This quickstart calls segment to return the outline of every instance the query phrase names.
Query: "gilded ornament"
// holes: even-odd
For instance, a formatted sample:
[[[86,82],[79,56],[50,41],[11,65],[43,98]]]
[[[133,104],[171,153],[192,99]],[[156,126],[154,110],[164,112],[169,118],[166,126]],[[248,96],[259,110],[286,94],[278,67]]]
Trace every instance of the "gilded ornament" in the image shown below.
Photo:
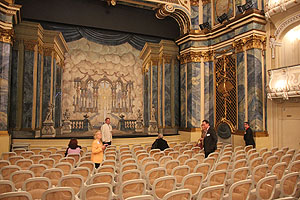
[[[258,49],[262,49],[263,46],[261,45],[263,45],[264,37],[255,35],[253,35],[249,36],[247,39],[246,37],[245,47],[246,45],[246,50],[252,49],[254,48]]]
[[[43,52],[44,50],[44,56],[51,56],[53,51],[55,50],[52,48],[51,48],[47,47],[49,48],[44,48]]]
[[[199,0],[190,0],[191,7],[192,6],[199,6]]]
[[[12,44],[13,41],[12,41],[14,34],[14,30],[12,29],[8,30],[4,29],[1,29],[1,32],[0,41],[4,43],[8,43]]]
[[[211,0],[202,0],[202,4],[205,5],[211,3]]]
[[[38,43],[37,41],[26,40],[28,41],[24,41],[24,44],[25,50],[34,51],[35,46],[39,44]]]
[[[235,49],[235,53],[240,53],[244,51],[244,47],[245,43],[242,39],[239,40],[234,42],[233,45]]]

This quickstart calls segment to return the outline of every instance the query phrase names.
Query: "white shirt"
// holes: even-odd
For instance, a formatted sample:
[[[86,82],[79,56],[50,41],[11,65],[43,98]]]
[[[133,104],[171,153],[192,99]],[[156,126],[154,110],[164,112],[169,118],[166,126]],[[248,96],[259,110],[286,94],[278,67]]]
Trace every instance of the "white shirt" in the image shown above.
[[[108,124],[104,123],[106,124],[103,124],[101,128],[102,136],[102,141],[105,142],[111,142],[112,140],[112,135],[111,130],[112,132],[112,126]]]

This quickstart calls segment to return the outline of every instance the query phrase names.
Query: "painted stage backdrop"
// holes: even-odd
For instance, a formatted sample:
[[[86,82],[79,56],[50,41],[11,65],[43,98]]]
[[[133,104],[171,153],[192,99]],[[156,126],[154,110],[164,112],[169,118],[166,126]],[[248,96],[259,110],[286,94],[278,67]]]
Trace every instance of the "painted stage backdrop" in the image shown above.
[[[83,115],[87,115],[92,127],[97,129],[103,124],[106,117],[111,118],[111,123],[115,129],[119,129],[119,122],[123,114],[126,120],[130,119],[135,120],[139,109],[143,113],[143,88],[142,61],[139,57],[140,51],[134,48],[128,43],[115,46],[111,46],[103,45],[89,41],[83,37],[82,39],[67,43],[69,51],[65,56],[62,83],[62,112],[69,111],[69,115],[70,120],[80,119],[84,119]]]

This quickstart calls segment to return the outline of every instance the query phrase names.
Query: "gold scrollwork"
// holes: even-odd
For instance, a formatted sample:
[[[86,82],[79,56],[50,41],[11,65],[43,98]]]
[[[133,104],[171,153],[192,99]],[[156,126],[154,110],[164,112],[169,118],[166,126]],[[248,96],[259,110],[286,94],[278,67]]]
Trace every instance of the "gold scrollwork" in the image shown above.
[[[190,52],[180,55],[180,63],[183,64],[189,63],[192,62],[201,62],[201,58],[203,57],[204,62],[210,61],[214,60],[213,59],[214,52],[212,51],[206,51],[202,52]]]
[[[239,39],[241,40],[235,41],[233,44],[234,49],[235,47],[235,53],[239,53],[244,51],[244,49],[245,41],[243,39]]]
[[[254,48],[258,49],[262,49],[263,47],[263,42],[265,39],[266,38],[262,36],[252,35],[247,38],[246,39],[245,46],[246,50],[252,49]]]
[[[35,46],[38,45],[38,41],[26,40],[28,41],[24,41],[24,46],[26,51],[27,50],[34,51]]]
[[[0,41],[4,43],[8,43],[12,44],[13,40],[12,42],[12,39],[14,35],[14,30],[12,29],[9,30],[5,29],[1,29],[0,36]]]
[[[44,56],[51,56],[53,51],[55,50],[52,48],[47,47],[45,48],[44,48],[43,52],[44,50]]]
[[[202,4],[205,5],[210,3],[212,1],[210,0],[202,0]]]
[[[168,16],[175,11],[175,9],[173,5],[169,4],[164,4],[160,6],[156,11],[156,12],[155,16],[159,19],[163,19],[167,16]]]
[[[199,6],[199,0],[190,0],[191,7],[192,6]]]

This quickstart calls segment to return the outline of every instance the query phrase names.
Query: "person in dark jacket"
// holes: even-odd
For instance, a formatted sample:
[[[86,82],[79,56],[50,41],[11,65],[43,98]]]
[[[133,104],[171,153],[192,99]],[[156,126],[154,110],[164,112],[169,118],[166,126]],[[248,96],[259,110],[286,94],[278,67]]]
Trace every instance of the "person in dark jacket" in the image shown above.
[[[205,154],[205,157],[208,157],[209,154],[213,152],[217,149],[217,143],[218,139],[215,131],[213,127],[210,127],[210,125],[208,121],[207,120],[203,120],[202,123],[202,128],[205,132],[203,141],[203,145]]]
[[[152,145],[151,149],[160,149],[162,151],[168,148],[169,148],[169,146],[166,140],[163,139],[163,134],[159,133],[158,136],[158,137],[154,142]]]
[[[255,142],[253,136],[253,132],[251,128],[250,127],[248,122],[244,122],[245,133],[244,136],[245,145],[247,146],[248,145],[253,145],[253,148],[255,148]]]

